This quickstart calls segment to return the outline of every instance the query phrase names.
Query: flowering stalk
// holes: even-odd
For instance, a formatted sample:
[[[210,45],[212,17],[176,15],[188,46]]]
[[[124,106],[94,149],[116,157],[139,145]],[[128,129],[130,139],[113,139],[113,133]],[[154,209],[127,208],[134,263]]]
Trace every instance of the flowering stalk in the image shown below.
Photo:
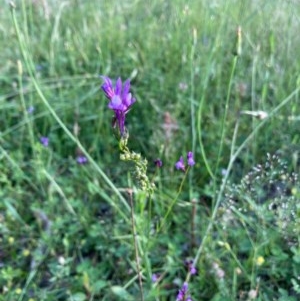
[[[106,97],[109,99],[108,108],[114,111],[114,114],[112,126],[117,129],[118,133],[120,156],[120,160],[131,162],[135,165],[135,175],[141,189],[147,192],[150,197],[153,192],[155,186],[149,179],[147,175],[147,160],[143,159],[141,155],[133,151],[130,151],[127,145],[128,144],[129,134],[125,126],[125,118],[131,107],[136,101],[132,96],[130,92],[130,81],[126,80],[123,86],[120,78],[117,79],[115,86],[113,86],[111,79],[103,75],[104,82],[101,87]],[[141,296],[141,300],[144,300],[142,279],[140,263],[139,262],[139,256],[138,239],[135,222],[133,198],[133,193],[131,189],[128,189],[128,192],[130,200],[131,216],[131,221],[136,265],[138,277]]]
[[[130,150],[127,146],[129,134],[125,126],[125,118],[131,107],[136,101],[136,100],[129,91],[130,91],[130,81],[126,80],[123,86],[121,78],[117,79],[115,87],[114,87],[110,78],[103,76],[104,82],[101,87],[105,95],[109,100],[108,108],[114,111],[115,115],[113,119],[113,128],[118,128],[120,140],[119,141],[119,148],[121,152],[120,158],[122,161],[126,161],[133,162],[135,166],[135,175],[140,187],[143,191],[147,191],[151,195],[154,189],[154,185],[149,179],[147,175],[147,165],[148,163],[146,159],[143,159],[141,155]]]
[[[135,166],[135,171],[134,173],[137,180],[141,189],[142,190],[148,192],[150,196],[153,192],[155,187],[154,183],[150,181],[147,175],[147,168],[148,162],[147,160],[142,158],[142,156],[138,153],[129,150],[127,146],[127,138],[122,137],[119,143],[119,148],[121,152],[120,159],[123,161],[133,162]]]

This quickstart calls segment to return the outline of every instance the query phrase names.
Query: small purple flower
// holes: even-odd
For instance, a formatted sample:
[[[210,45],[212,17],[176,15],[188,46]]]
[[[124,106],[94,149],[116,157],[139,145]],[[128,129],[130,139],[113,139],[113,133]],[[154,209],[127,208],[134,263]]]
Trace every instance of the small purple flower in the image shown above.
[[[43,146],[48,147],[49,143],[49,138],[44,136],[40,138],[40,141]]]
[[[77,163],[80,164],[86,164],[88,162],[87,158],[83,155],[78,155],[76,159]]]
[[[178,162],[176,162],[175,166],[177,170],[182,169],[180,170],[185,171],[185,166],[184,161],[182,156],[181,156]],[[195,162],[193,156],[193,152],[189,151],[187,154],[187,162],[189,166],[191,166],[195,165]]]
[[[157,274],[154,273],[151,278],[151,279],[153,283],[157,282],[157,281],[159,277],[158,278]]]
[[[133,104],[137,99],[133,98],[130,92],[130,82],[128,78],[125,82],[123,86],[121,78],[118,78],[114,89],[112,82],[110,78],[102,75],[104,82],[101,88],[106,96],[110,101],[107,107],[115,112],[114,122],[114,126],[118,124],[121,136],[123,136],[125,131],[125,116]]]
[[[28,114],[32,114],[34,112],[35,108],[33,106],[29,106],[27,110]]]
[[[182,169],[180,170],[185,171],[185,167],[183,157],[181,156],[178,162],[176,162],[175,166],[177,170]]]
[[[184,301],[185,299],[186,294],[188,289],[188,284],[189,283],[185,282],[182,287],[179,291],[177,295],[176,301]]]
[[[196,268],[193,264],[193,260],[189,259],[186,259],[185,262],[184,262],[187,267],[189,272],[190,272],[191,275],[195,275],[197,273],[197,269]]]
[[[162,161],[163,160],[157,159],[154,161],[154,165],[155,163],[156,167],[161,168],[163,164]]]
[[[195,162],[193,158],[193,154],[190,150],[187,155],[188,165],[191,166],[195,165]]]
[[[197,269],[192,265],[190,267],[190,271],[191,275],[195,275],[197,273]]]

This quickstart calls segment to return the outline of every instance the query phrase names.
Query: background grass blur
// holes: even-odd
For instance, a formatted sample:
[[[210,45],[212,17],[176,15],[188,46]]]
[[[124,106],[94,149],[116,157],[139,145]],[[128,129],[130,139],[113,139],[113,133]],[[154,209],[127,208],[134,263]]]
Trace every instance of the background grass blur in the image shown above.
[[[234,161],[213,228],[205,245],[190,286],[192,300],[300,300],[300,269],[299,148],[300,20],[300,2],[296,0],[224,1],[177,0],[129,1],[91,1],[22,0],[0,6],[0,45],[0,159],[1,210],[0,239],[0,300],[135,300],[139,298],[128,207],[123,190],[136,184],[129,165],[119,160],[118,145],[111,128],[112,112],[107,109],[107,101],[100,91],[101,75],[131,79],[133,95],[138,99],[127,117],[127,127],[130,133],[129,147],[149,160],[149,173],[154,174],[155,166],[151,163],[158,157],[163,160],[163,167],[155,177],[157,187],[150,210],[145,204],[145,194],[135,189],[135,208],[143,271],[146,300],[175,300],[186,274],[185,259],[194,257],[210,219],[221,183],[232,154],[252,132],[253,137]],[[193,150],[197,164],[191,171],[168,220],[168,226],[156,233],[157,224],[167,211],[179,187],[182,174],[174,169],[175,162],[189,150]],[[292,94],[291,99],[256,131],[262,120],[239,112],[245,111],[270,113]],[[76,164],[76,156],[81,153],[80,144],[96,162],[83,165]],[[237,58],[237,33],[240,26],[242,41],[241,52]],[[44,147],[39,141],[42,136],[49,136],[49,147]],[[154,273],[162,276],[160,282],[153,284],[150,277]],[[74,142],[64,128],[69,130],[80,143]],[[13,17],[21,31],[18,39]],[[63,122],[63,128],[53,113]]]

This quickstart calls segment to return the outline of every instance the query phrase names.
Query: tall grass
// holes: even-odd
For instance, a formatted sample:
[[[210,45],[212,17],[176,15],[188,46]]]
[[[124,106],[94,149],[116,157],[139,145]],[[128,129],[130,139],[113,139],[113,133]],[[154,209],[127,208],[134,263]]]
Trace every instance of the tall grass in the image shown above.
[[[1,78],[0,111],[2,123],[0,135],[1,231],[0,300],[174,300],[186,281],[191,300],[298,300],[300,295],[299,233],[299,99],[300,41],[298,35],[300,6],[297,1],[161,1],[31,1],[19,0],[1,8]],[[101,76],[130,78],[133,96],[138,100],[128,114],[126,126],[129,132],[128,148],[148,160],[147,174],[156,187],[150,197],[137,183],[134,172],[135,162],[120,161],[119,145],[111,127],[111,111],[107,109],[107,101],[100,91]],[[175,161],[189,150],[193,151],[197,163],[184,174],[174,168]],[[164,163],[158,170],[153,161],[159,157]],[[49,137],[49,146],[41,144],[40,137]],[[81,156],[87,159],[87,164],[79,164],[75,161]],[[196,274],[191,273],[191,265],[198,269]]]

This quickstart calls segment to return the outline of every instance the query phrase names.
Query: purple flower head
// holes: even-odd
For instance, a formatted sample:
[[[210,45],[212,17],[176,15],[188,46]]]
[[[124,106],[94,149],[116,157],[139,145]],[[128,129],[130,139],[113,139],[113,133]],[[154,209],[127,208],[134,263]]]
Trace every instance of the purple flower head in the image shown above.
[[[157,282],[158,278],[159,278],[157,274],[154,273],[154,275],[153,273],[151,279],[153,283]]]
[[[86,164],[88,162],[87,158],[83,155],[78,155],[76,159],[76,162],[79,164]]]
[[[181,156],[178,162],[176,162],[175,166],[177,170],[182,169],[180,170],[185,171],[185,167],[183,157]]]
[[[119,128],[121,136],[123,136],[125,129],[125,116],[133,104],[137,99],[133,98],[130,92],[130,82],[128,78],[125,82],[123,86],[121,78],[118,78],[114,88],[110,77],[102,76],[104,82],[101,87],[105,95],[109,100],[108,108],[115,112],[114,122],[114,126],[117,124]]]
[[[185,299],[186,294],[188,289],[188,283],[186,282],[185,281],[182,287],[179,291],[177,295],[176,301],[184,301]]]
[[[176,162],[175,166],[177,170],[182,169],[180,170],[185,171],[185,166],[184,161],[182,156],[181,156],[178,162]],[[195,165],[195,162],[193,156],[193,152],[189,151],[187,154],[187,163],[190,167],[191,166]]]
[[[49,138],[44,136],[40,138],[40,141],[43,146],[48,147],[49,143]]]
[[[193,154],[190,150],[187,155],[188,165],[191,166],[195,165],[195,162],[193,156]]]
[[[34,112],[35,108],[33,106],[29,106],[27,109],[28,114],[32,114]]]
[[[195,275],[197,273],[197,269],[192,265],[190,267],[190,271],[191,275]]]
[[[196,268],[193,264],[193,260],[187,259],[185,261],[185,265],[187,266],[188,270],[189,271],[191,275],[195,275],[197,273],[197,269]]]
[[[159,168],[161,168],[163,164],[162,161],[163,160],[157,159],[154,161],[155,166]]]

